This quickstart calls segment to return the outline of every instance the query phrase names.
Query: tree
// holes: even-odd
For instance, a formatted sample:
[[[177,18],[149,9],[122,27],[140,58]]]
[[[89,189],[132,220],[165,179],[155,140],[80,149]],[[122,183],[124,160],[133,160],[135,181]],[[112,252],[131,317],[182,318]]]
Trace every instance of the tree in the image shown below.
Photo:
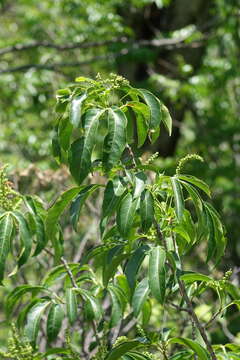
[[[26,339],[21,339],[14,324],[9,344],[9,352],[1,353],[3,357],[19,359],[38,359],[58,356],[68,359],[151,359],[155,355],[164,359],[234,359],[239,357],[240,349],[236,344],[216,345],[212,343],[209,330],[216,319],[231,307],[240,305],[239,289],[230,282],[231,270],[220,278],[185,269],[185,255],[196,247],[204,253],[205,268],[217,266],[223,255],[226,245],[225,232],[218,213],[209,202],[210,192],[208,185],[201,180],[184,172],[184,168],[189,161],[204,161],[197,155],[188,155],[180,161],[173,176],[169,176],[152,163],[156,155],[144,160],[138,156],[138,149],[147,141],[156,142],[162,124],[171,135],[172,121],[169,112],[164,104],[148,90],[133,87],[122,76],[110,75],[109,79],[79,77],[74,84],[57,92],[56,121],[53,139],[53,153],[58,162],[67,165],[76,184],[63,192],[47,210],[36,196],[23,196],[13,191],[5,175],[5,169],[1,170],[0,261],[0,277],[3,282],[6,257],[11,250],[10,242],[19,240],[17,267],[10,276],[18,276],[23,265],[34,259],[30,266],[39,264],[45,268],[47,263],[54,261],[41,281],[38,277],[36,285],[30,281],[19,285],[9,292],[6,301],[6,310],[9,317],[17,317],[17,326],[24,331]],[[65,236],[61,223],[68,216],[65,209],[69,208],[71,226],[77,234],[80,230],[81,218],[89,197],[99,198],[103,195],[100,219],[99,244],[84,251],[77,263],[67,258],[64,249]],[[197,315],[196,308],[198,301],[204,303],[216,295],[218,300],[210,302],[210,319],[204,321]],[[155,318],[157,310],[161,319]],[[186,347],[184,351],[178,345]]]

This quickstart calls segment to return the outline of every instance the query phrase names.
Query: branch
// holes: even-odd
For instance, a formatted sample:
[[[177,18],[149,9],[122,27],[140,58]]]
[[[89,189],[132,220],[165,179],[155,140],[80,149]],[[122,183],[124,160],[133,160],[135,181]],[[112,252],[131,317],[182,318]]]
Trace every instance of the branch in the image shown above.
[[[158,47],[176,45],[183,42],[186,38],[183,37],[175,39],[173,38],[160,39],[146,40],[143,39],[139,40],[129,39],[125,37],[119,38],[114,38],[110,40],[90,42],[75,42],[68,44],[57,44],[52,42],[44,41],[37,42],[37,41],[30,43],[22,44],[18,44],[0,49],[0,55],[3,55],[14,52],[20,52],[37,48],[51,48],[60,51],[67,51],[77,49],[85,49],[101,47],[111,45],[116,43],[123,44],[136,44],[142,46],[149,46]]]
[[[119,52],[96,56],[82,61],[70,62],[53,63],[39,64],[32,63],[10,68],[0,69],[0,74],[4,74],[18,72],[24,72],[30,69],[43,70],[58,72],[60,68],[64,68],[84,66],[90,64],[94,62],[106,60],[110,61],[122,56],[126,55],[132,51],[144,46],[157,47],[155,48],[164,47],[168,49],[168,50],[172,50],[178,48],[196,48],[202,46],[203,42],[207,38],[203,38],[200,40],[195,42],[187,43],[184,42],[185,38],[173,39],[164,39],[142,40],[134,41],[123,38],[118,42],[124,44],[128,45],[130,47],[121,49]],[[27,50],[31,48],[42,47],[51,47],[61,51],[79,48],[88,48],[100,46],[108,45],[112,43],[117,42],[115,39],[111,41],[90,43],[78,43],[67,45],[57,45],[49,43],[37,43],[17,45],[11,47],[0,49],[0,55],[12,52]]]

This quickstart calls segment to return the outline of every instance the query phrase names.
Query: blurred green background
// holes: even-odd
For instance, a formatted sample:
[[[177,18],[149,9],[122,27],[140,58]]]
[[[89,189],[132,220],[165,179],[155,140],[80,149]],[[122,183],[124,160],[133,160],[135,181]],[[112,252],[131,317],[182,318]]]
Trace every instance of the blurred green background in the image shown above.
[[[151,147],[145,143],[145,152],[160,152],[157,161],[164,171],[171,174],[180,158],[188,153],[197,153],[205,158],[205,164],[192,163],[188,165],[187,171],[205,180],[213,190],[213,202],[222,216],[227,232],[229,241],[225,257],[219,267],[223,272],[233,267],[233,281],[238,285],[240,265],[239,217],[240,213],[240,66],[240,8],[238,0],[92,0],[18,0],[0,0],[0,165],[8,163],[12,180],[17,188],[25,193],[37,193],[49,200],[56,191],[63,189],[68,181],[68,175],[64,169],[59,169],[51,154],[51,139],[54,120],[55,90],[66,86],[78,76],[94,77],[99,73],[106,77],[111,72],[118,73],[128,78],[134,86],[148,88],[163,100],[169,108],[173,119],[173,134],[170,139],[163,130],[158,141]],[[201,256],[196,255],[196,260],[201,266]]]

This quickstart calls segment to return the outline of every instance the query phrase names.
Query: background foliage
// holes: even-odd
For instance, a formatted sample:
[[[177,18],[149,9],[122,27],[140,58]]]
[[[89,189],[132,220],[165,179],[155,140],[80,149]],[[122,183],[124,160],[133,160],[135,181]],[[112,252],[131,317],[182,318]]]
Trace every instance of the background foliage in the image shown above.
[[[0,80],[1,90],[0,137],[1,163],[10,163],[11,178],[16,188],[25,193],[38,193],[48,200],[68,186],[69,180],[67,170],[63,167],[55,172],[57,165],[51,155],[50,143],[54,121],[55,92],[72,82],[76,75],[95,77],[98,72],[104,75],[115,72],[126,76],[134,86],[147,88],[160,97],[168,106],[173,119],[173,136],[169,139],[164,132],[156,144],[146,144],[144,150],[151,153],[158,151],[160,156],[154,162],[169,175],[173,174],[178,159],[187,153],[197,153],[204,157],[205,164],[192,162],[186,165],[191,174],[204,178],[213,190],[213,202],[223,217],[230,241],[226,255],[220,265],[222,272],[233,267],[233,279],[238,286],[239,263],[240,257],[238,215],[240,211],[239,158],[240,139],[239,106],[240,79],[239,74],[239,1],[209,0],[198,0],[190,3],[186,0],[158,1],[138,0],[124,1],[116,0],[88,1],[72,0],[50,1],[16,1],[0,0],[1,27],[0,32]],[[95,242],[94,233],[97,219],[91,220],[86,210],[80,237]],[[219,338],[219,332],[214,333],[217,341],[227,341],[232,337],[237,338],[239,330],[237,321],[231,321],[229,329],[225,330],[225,339]],[[79,238],[68,231],[69,223],[65,223],[66,236],[73,237],[76,250],[79,245]],[[200,271],[203,265],[201,254],[196,252],[195,259],[189,258],[189,263],[197,261]],[[89,203],[89,209],[98,208],[95,204]],[[9,286],[14,286],[14,280],[9,280]],[[203,317],[206,310],[202,309]]]

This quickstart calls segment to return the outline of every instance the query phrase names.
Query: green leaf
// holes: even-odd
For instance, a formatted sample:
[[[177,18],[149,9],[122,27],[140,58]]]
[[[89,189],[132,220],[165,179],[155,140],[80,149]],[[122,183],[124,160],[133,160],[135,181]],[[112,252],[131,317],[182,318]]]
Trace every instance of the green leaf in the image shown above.
[[[210,358],[208,352],[199,344],[197,342],[187,338],[177,337],[176,337],[169,340],[169,343],[174,344],[178,343],[187,347],[194,351],[198,356],[199,360],[209,360]]]
[[[195,273],[187,273],[189,274],[185,274],[181,276],[180,275],[180,279],[187,283],[191,283],[197,281],[207,282],[211,282],[214,280],[208,276],[204,275],[205,274]]]
[[[107,287],[109,281],[114,275],[118,267],[122,262],[124,260],[125,260],[128,255],[126,254],[121,254],[114,256],[109,260],[107,254],[106,256],[106,260],[103,267],[103,286],[106,287]]]
[[[80,96],[75,98],[71,101],[70,110],[70,121],[74,128],[76,128],[79,126],[81,118],[82,107],[83,101],[87,98],[87,94],[85,93]]]
[[[141,196],[140,209],[141,223],[142,229],[144,233],[147,233],[151,226],[152,226],[154,219],[154,201],[152,195],[149,190],[145,190],[142,194]]]
[[[34,199],[30,196],[26,196],[25,198],[25,202],[32,216],[35,226],[35,230],[37,241],[37,243],[33,256],[36,256],[43,250],[47,243],[47,238],[43,219],[42,218],[41,209],[39,209],[39,205],[35,199]]]
[[[120,233],[123,237],[127,237],[132,227],[137,207],[138,203],[138,199],[134,200],[132,196],[129,192],[121,201],[119,209],[118,209],[116,221],[117,223],[118,229]]]
[[[166,129],[168,130],[169,136],[171,136],[172,132],[172,119],[170,114],[169,111],[165,105],[161,104],[162,116],[162,120],[164,124]]]
[[[150,119],[150,112],[148,107],[144,104],[137,101],[133,101],[126,104],[135,112],[136,116],[137,134],[138,140],[138,148],[139,148],[144,144],[148,134],[148,127]]]
[[[94,191],[100,187],[100,185],[98,184],[91,184],[93,185],[88,185],[84,186],[77,196],[72,202],[71,206],[70,207],[70,219],[73,227],[77,232],[77,225],[79,220],[80,214],[82,207],[87,199]]]
[[[99,302],[98,298],[94,295],[90,293],[91,292],[83,289],[75,289],[75,291],[77,291],[88,303],[90,307],[91,315],[91,317],[97,319],[95,320],[99,320],[101,318],[102,314],[102,309]]]
[[[145,184],[147,180],[147,177],[145,173],[144,172],[140,172],[135,174],[134,175],[134,190],[133,197],[134,199],[139,197],[143,191],[145,187]]]
[[[30,234],[27,222],[24,217],[19,211],[15,210],[15,211],[11,213],[12,215],[16,220],[18,224],[18,228],[20,236],[21,241],[23,248],[19,257],[18,262],[18,266],[20,267],[24,264],[25,264],[30,255],[32,246],[32,241],[31,234]]]
[[[46,290],[47,289],[43,286],[22,285],[21,285],[16,287],[8,294],[8,295],[6,299],[6,307],[5,305],[7,315],[9,316],[12,314],[14,307],[17,303],[19,301],[20,301],[23,296],[28,293],[33,293],[35,294],[42,290]]]
[[[25,335],[32,344],[35,345],[40,326],[40,321],[43,314],[46,309],[50,304],[52,302],[48,301],[44,301],[42,302],[36,303],[30,310],[27,315],[27,322],[25,328],[25,332],[24,330]]]
[[[155,130],[159,127],[162,119],[161,105],[159,101],[150,91],[143,89],[138,89],[138,94],[143,98],[150,110],[150,122],[149,127],[150,125],[150,129]]]
[[[96,142],[96,138],[100,115],[101,116],[103,113],[105,111],[97,108],[91,108],[85,113],[84,118],[84,136],[76,140],[71,146],[69,155],[69,159],[70,171],[75,181],[79,184],[84,180],[91,170],[91,156]]]
[[[5,263],[10,249],[11,233],[12,235],[13,226],[13,222],[10,213],[5,214],[2,218],[1,216],[0,223],[0,285],[2,285],[2,281],[4,277],[4,275]]]
[[[180,174],[182,175],[178,175],[178,178],[192,184],[203,191],[204,192],[210,197],[211,197],[211,193],[208,185],[203,181],[193,176],[188,175],[184,175]]]
[[[148,278],[144,278],[136,287],[135,291],[133,295],[132,301],[132,305],[135,317],[137,317],[142,309],[143,306],[146,300],[149,293],[149,285]]]
[[[58,137],[60,146],[62,147],[64,151],[67,151],[69,149],[71,136],[73,128],[72,124],[69,121],[69,119],[63,116],[60,121],[59,123],[58,130]]]
[[[104,141],[103,158],[103,164],[107,171],[111,170],[119,161],[124,150],[126,145],[126,133],[127,119],[125,115],[121,109],[115,107],[108,110],[108,133]]]
[[[141,345],[141,342],[137,340],[133,340],[131,341],[127,341],[120,344],[115,347],[106,355],[105,360],[116,360],[120,358],[129,351]]]
[[[108,288],[109,293],[111,297],[112,305],[110,321],[109,326],[111,328],[115,326],[119,323],[123,316],[123,312],[125,307],[126,302],[126,298],[124,298],[124,293],[121,293],[120,287],[119,289],[118,287],[111,285],[109,285]]]
[[[77,297],[74,288],[67,288],[66,291],[66,302],[67,314],[70,324],[73,325],[77,318],[78,313],[77,304]]]
[[[66,191],[59,197],[55,203],[48,211],[46,219],[46,229],[47,235],[50,239],[54,236],[55,228],[60,216],[63,212],[65,209],[76,196],[82,188],[83,187],[75,187]]]
[[[120,177],[117,176],[110,180],[109,180],[106,186],[104,193],[104,195],[102,207],[102,218],[104,218],[112,214],[116,208],[118,204],[122,194],[124,193],[125,189],[125,187]]]
[[[62,325],[62,321],[64,317],[64,314],[62,306],[59,304],[52,304],[50,308],[47,320],[47,337],[49,342],[51,342],[56,339],[57,336],[60,330]]]
[[[184,209],[184,200],[182,192],[181,186],[177,178],[174,176],[175,177],[171,177],[171,181],[174,197],[175,206],[175,210],[178,221],[180,221],[182,217]]]
[[[166,283],[166,273],[165,268],[166,254],[165,250],[162,247],[159,246],[152,248],[150,253],[149,260],[149,273],[148,271],[149,279],[149,285],[152,295],[162,304],[163,304],[165,299]]]
[[[64,265],[59,265],[55,267],[50,269],[46,274],[42,281],[42,285],[48,287],[54,284],[54,282],[58,282],[68,275],[66,269]],[[78,269],[81,270],[80,264],[72,263],[68,263],[68,265],[71,271],[73,272]]]
[[[125,272],[129,285],[130,289],[133,291],[135,287],[135,284],[138,272],[141,265],[146,255],[146,253],[149,249],[149,246],[147,245],[143,245],[136,249],[127,263],[126,267],[124,272]]]

